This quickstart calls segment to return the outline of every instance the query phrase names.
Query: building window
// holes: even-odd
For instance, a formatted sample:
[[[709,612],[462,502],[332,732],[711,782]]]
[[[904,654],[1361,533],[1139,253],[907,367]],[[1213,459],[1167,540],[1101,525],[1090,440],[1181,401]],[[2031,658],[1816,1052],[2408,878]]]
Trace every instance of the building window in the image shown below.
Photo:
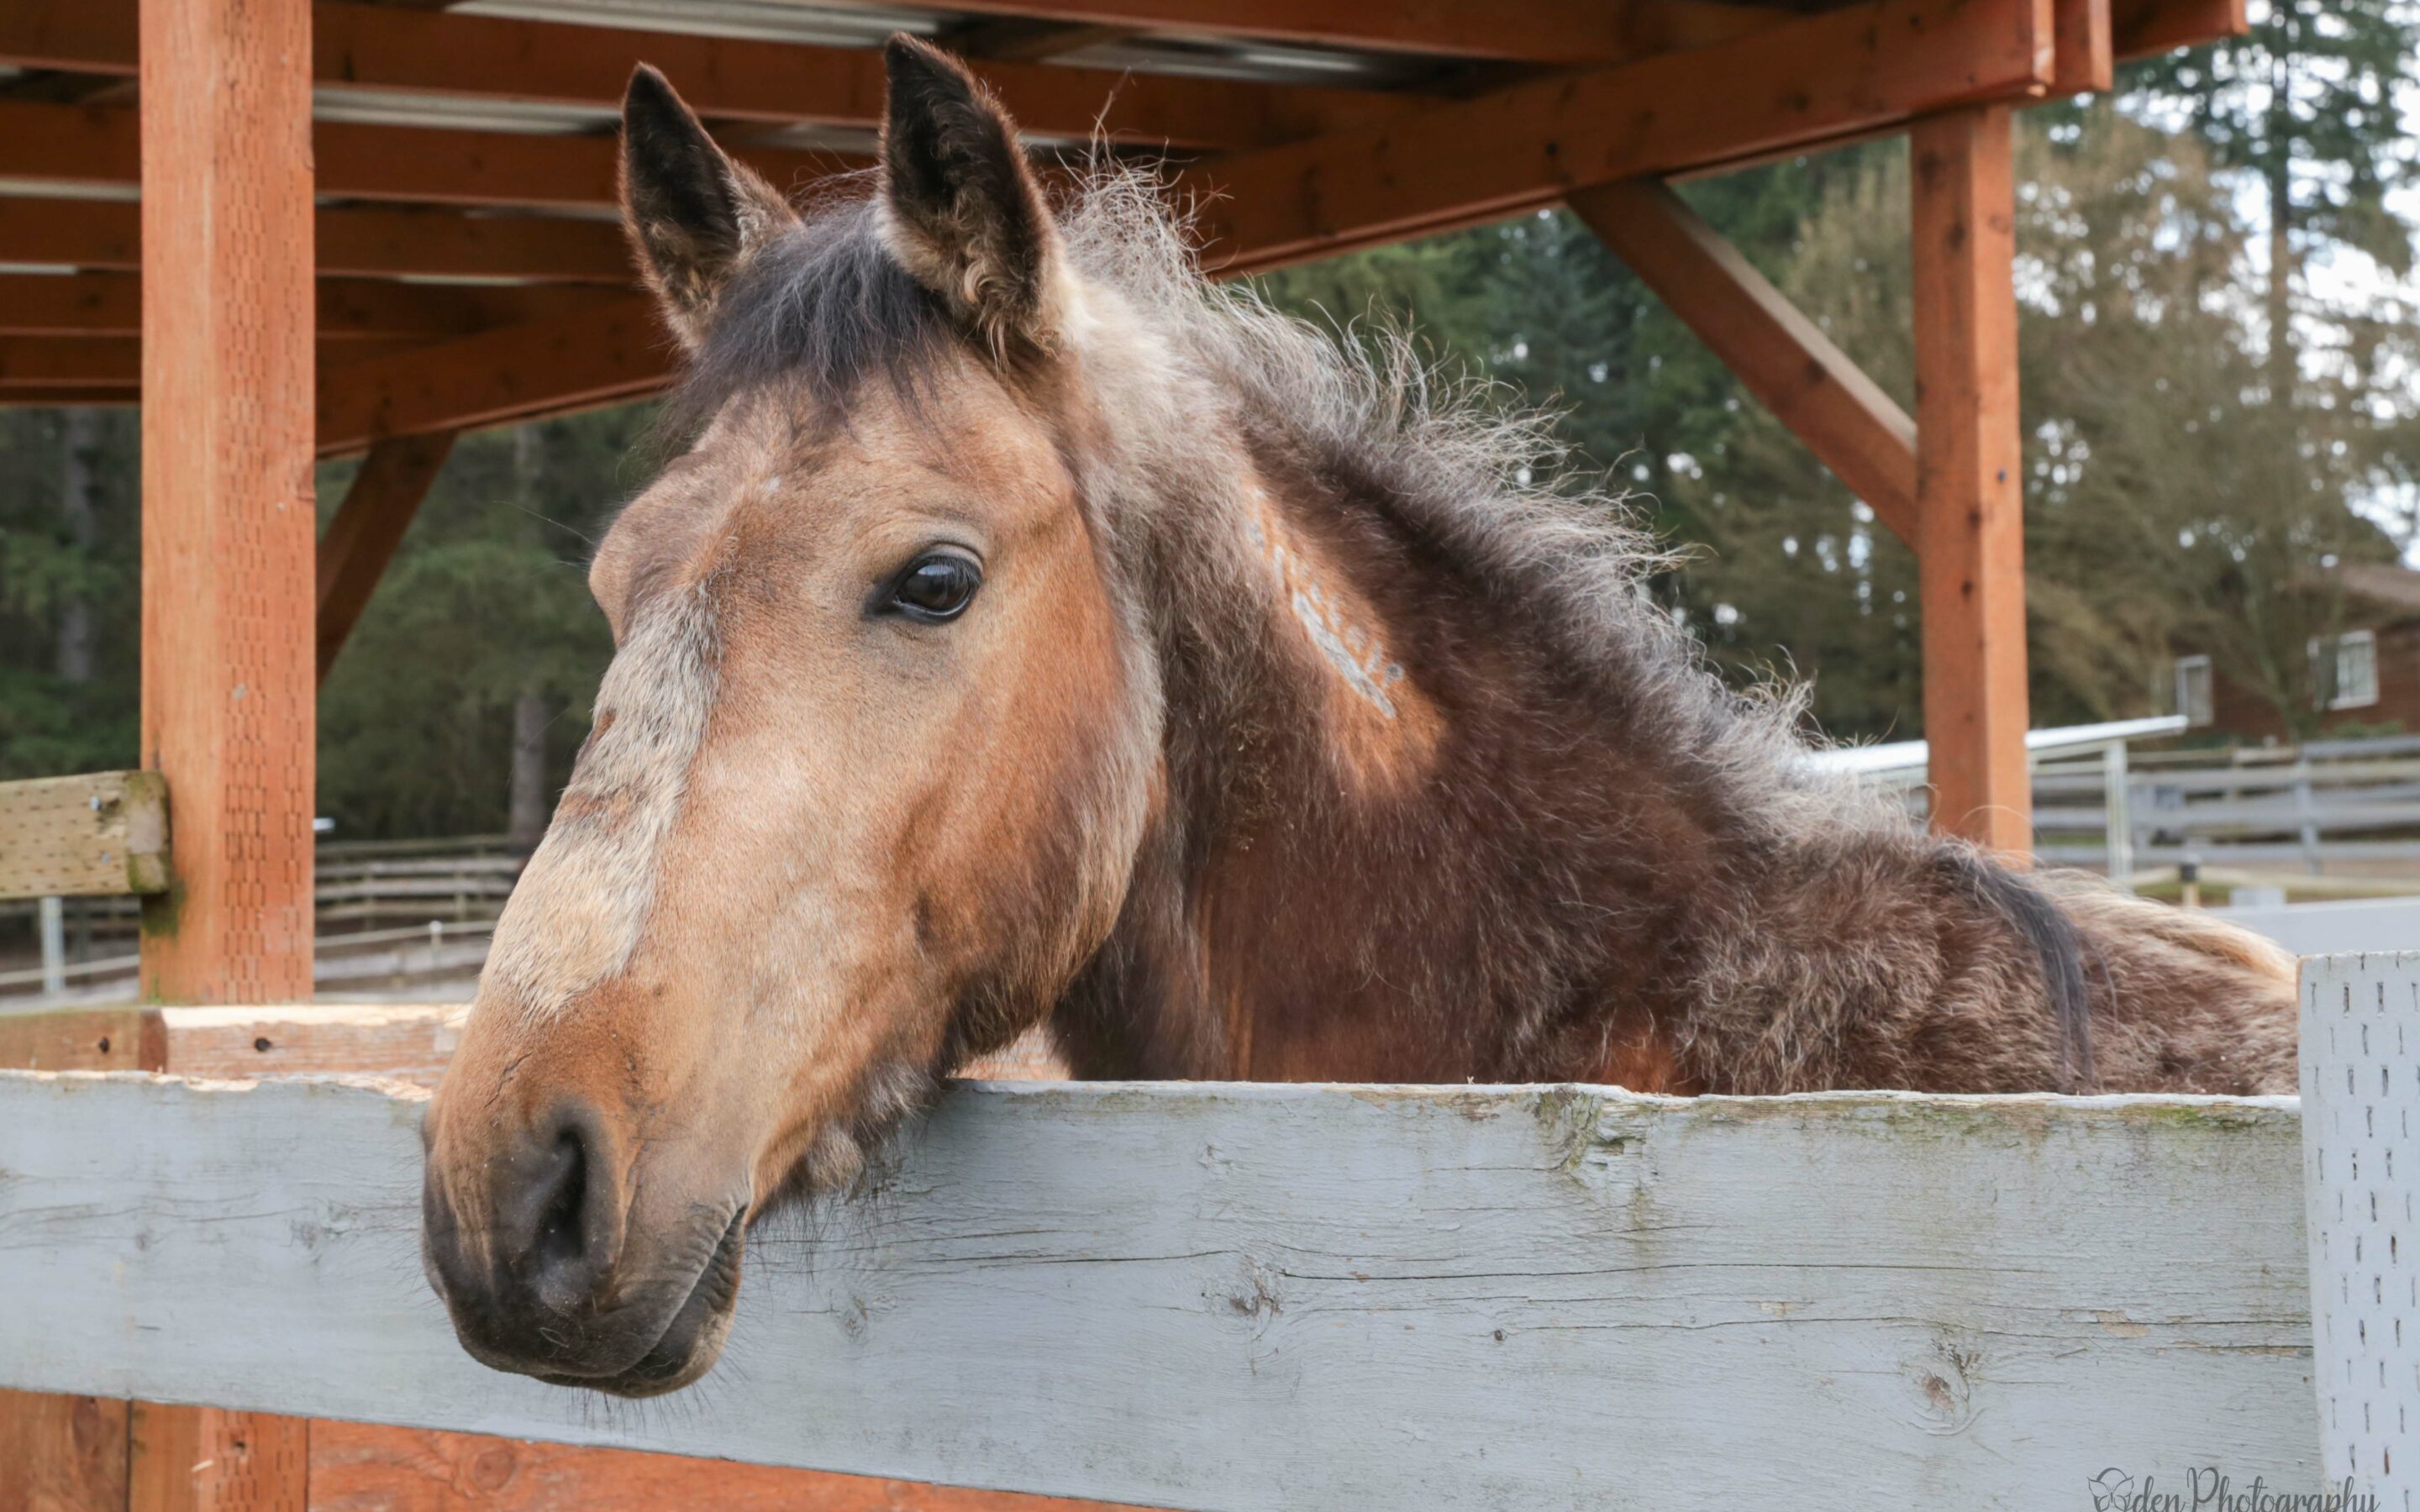
[[[2316,705],[2327,711],[2371,706],[2379,702],[2375,632],[2364,628],[2330,638],[2315,638],[2310,641]]]
[[[2214,722],[2211,660],[2208,656],[2197,655],[2176,658],[2174,674],[2174,711],[2184,716],[2190,728],[2206,728]]]

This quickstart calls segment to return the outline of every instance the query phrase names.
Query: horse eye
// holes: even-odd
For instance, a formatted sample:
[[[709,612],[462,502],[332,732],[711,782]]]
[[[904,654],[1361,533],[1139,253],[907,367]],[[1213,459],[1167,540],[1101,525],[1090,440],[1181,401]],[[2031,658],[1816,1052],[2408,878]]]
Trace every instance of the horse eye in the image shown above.
[[[887,607],[909,618],[938,624],[955,618],[969,604],[981,583],[981,568],[972,559],[954,553],[933,552],[915,560],[894,583]]]

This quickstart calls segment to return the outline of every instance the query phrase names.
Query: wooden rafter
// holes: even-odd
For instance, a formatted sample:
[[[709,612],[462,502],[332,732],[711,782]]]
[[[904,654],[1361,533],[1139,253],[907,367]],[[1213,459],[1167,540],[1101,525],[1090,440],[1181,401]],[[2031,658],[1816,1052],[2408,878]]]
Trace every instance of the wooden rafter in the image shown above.
[[[1245,269],[1265,267],[1550,203],[1592,184],[1700,166],[1791,144],[1814,144],[1969,101],[2040,95],[2050,84],[2055,52],[2049,0],[1873,0],[1696,51],[1511,86],[1474,99],[1428,107],[1381,126],[1221,160],[1187,173],[1189,185],[1217,193],[1201,213],[1209,259]]]
[[[318,270],[322,276],[396,277],[412,275],[628,285],[635,277],[619,226],[594,221],[528,216],[473,216],[444,209],[345,207],[319,208],[315,219]],[[0,263],[44,264],[103,270],[135,270],[141,266],[139,208],[134,203],[0,197]]]
[[[1672,310],[1753,393],[1869,506],[1887,528],[1912,544],[1917,535],[1916,422],[1671,189],[1651,180],[1633,180],[1591,189],[1573,195],[1568,205]]]
[[[881,120],[884,67],[874,50],[824,47],[416,10],[392,6],[324,3],[316,8],[315,72],[318,82],[354,89],[470,96],[613,111],[635,61],[660,67],[702,114],[710,117],[871,128]],[[1402,101],[1369,91],[1156,75],[1132,77],[1046,64],[1000,61],[977,66],[1027,131],[1082,142],[1099,130],[1112,138],[1202,147],[1262,146],[1373,120],[1402,108]],[[132,7],[124,0],[12,0],[0,9],[0,64],[129,73],[134,63]]]
[[[2121,60],[2149,56],[2244,34],[2249,29],[2247,0],[2112,0],[2113,52]]]
[[[318,193],[334,198],[580,209],[610,208],[616,205],[617,147],[613,138],[320,122],[313,127]],[[137,111],[132,106],[47,104],[0,100],[0,178],[36,184],[134,190],[139,186]],[[738,147],[733,151],[781,188],[794,189],[831,174],[864,167],[867,160],[829,153]]]
[[[629,296],[574,313],[330,368],[321,375],[317,442],[321,455],[349,454],[386,438],[468,429],[625,400],[661,389],[677,370],[675,353],[648,297]]]
[[[317,549],[317,674],[322,685],[404,536],[452,447],[454,437],[449,431],[383,440],[370,448]]]
[[[0,394],[15,389],[38,388],[58,390],[121,388],[141,381],[140,342],[130,338],[86,338],[39,336],[0,337]]]
[[[2054,24],[2055,50],[2052,93],[2060,96],[2103,90],[2113,85],[2115,58],[2111,0],[2054,0]]]
[[[611,291],[566,285],[481,286],[413,285],[386,280],[322,278],[317,285],[317,332],[320,342],[349,343],[390,339],[433,341],[582,308],[615,297]],[[101,271],[66,274],[0,274],[0,336],[133,337],[140,334],[140,279],[133,273]]]
[[[1788,7],[1701,3],[1698,0],[1628,0],[1624,4],[1576,5],[1552,0],[953,0],[952,9],[985,15],[1024,17],[1130,28],[1279,39],[1296,43],[1557,64],[1604,62],[1728,38],[1786,17]]]

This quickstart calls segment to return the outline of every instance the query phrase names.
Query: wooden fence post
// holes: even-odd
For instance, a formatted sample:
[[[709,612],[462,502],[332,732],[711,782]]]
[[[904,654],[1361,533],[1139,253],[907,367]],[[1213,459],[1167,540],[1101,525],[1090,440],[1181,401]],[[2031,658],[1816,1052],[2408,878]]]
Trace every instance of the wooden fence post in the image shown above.
[[[1930,745],[1935,826],[2014,856],[2031,852],[2031,797],[2024,737],[2028,723],[2014,256],[2011,110],[1988,104],[1925,117],[1912,129],[1913,283],[1916,391],[1917,486],[1925,734]]]
[[[163,772],[171,788],[173,887],[144,902],[143,991],[152,1000],[215,1003],[305,999],[312,990],[315,743],[315,271],[309,0],[140,0],[138,23],[142,197],[142,764]],[[302,1509],[307,1488],[307,1424],[293,1418],[136,1403],[129,1460],[130,1506],[147,1509]]]
[[[143,0],[139,8],[143,251],[143,593],[142,764],[164,772],[172,793],[174,889],[145,904],[143,984],[160,1001],[253,1002],[305,999],[311,992],[312,849],[315,761],[314,262],[309,0]]]

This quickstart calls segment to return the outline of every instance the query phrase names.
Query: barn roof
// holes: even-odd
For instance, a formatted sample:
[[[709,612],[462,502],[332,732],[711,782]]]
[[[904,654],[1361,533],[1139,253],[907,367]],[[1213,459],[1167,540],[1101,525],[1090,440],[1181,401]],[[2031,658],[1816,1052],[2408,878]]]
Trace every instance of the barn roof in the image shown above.
[[[879,39],[894,30],[928,37],[970,57],[1044,150],[1103,135],[1117,151],[1163,158],[1181,190],[1202,193],[1207,260],[1230,273],[1520,212],[1599,181],[1701,173],[1900,128],[1927,111],[1986,100],[2027,102],[2106,82],[2111,61],[2240,29],[2242,0],[1882,0],[1742,6],[1700,0],[961,0],[954,7],[748,0],[473,0],[455,6],[346,2],[313,8],[322,454],[355,452],[375,440],[552,413],[648,392],[665,381],[668,356],[614,228],[612,132],[621,84],[635,61],[657,62],[735,150],[792,188],[864,163],[880,104]],[[11,0],[0,21],[0,403],[131,402],[139,378],[139,133],[135,0]]]

